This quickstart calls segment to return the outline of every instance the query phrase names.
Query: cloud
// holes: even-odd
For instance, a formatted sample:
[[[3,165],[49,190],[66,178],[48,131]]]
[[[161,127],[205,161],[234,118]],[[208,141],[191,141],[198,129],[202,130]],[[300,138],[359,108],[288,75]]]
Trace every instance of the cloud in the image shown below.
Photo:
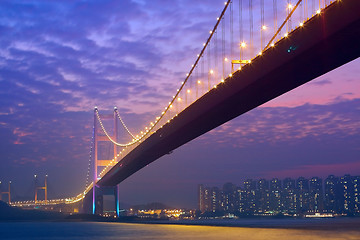
[[[249,145],[260,143],[292,142],[311,138],[320,140],[322,136],[326,135],[341,138],[345,136],[356,136],[360,134],[360,116],[357,110],[360,105],[360,99],[349,101],[344,101],[328,105],[312,105],[308,104],[301,106],[292,108],[278,107],[266,107],[255,109],[215,129],[205,136],[201,137],[205,143],[210,138],[221,144],[230,144],[236,147],[245,148]]]
[[[144,1],[116,0],[62,1],[21,1],[3,0],[0,5],[0,132],[3,139],[0,143],[1,163],[7,168],[1,168],[1,176],[24,175],[46,169],[63,184],[58,184],[59,191],[79,193],[86,174],[90,151],[93,120],[93,107],[97,105],[102,113],[110,112],[116,105],[132,132],[138,132],[163,109],[182,82],[209,35],[221,10],[224,6],[222,1],[204,0]],[[268,159],[289,169],[295,165],[275,158],[286,159],[292,152],[280,156],[273,152],[284,150],[280,146],[292,147],[300,145],[317,153],[308,145],[320,146],[323,153],[332,150],[326,144],[337,150],[336,145],[340,145],[345,149],[331,155],[337,156],[343,154],[345,162],[353,161],[352,155],[359,154],[354,145],[359,135],[359,88],[358,59],[336,71],[320,77],[312,84],[307,84],[286,95],[225,124],[184,147],[193,154],[183,154],[182,159],[188,160],[186,166],[179,160],[175,168],[159,160],[159,169],[181,179],[180,173],[189,173],[193,183],[199,180],[198,174],[215,182],[238,174],[234,169],[239,168],[239,164],[255,176],[260,175],[259,162],[269,169],[276,170],[261,158]],[[209,165],[216,177],[199,170]],[[122,132],[120,141],[127,141],[127,135]],[[260,148],[275,155],[262,155]],[[226,163],[218,173],[220,160]],[[174,173],[172,169],[184,169]],[[303,165],[310,166],[308,159]],[[200,153],[197,149],[205,150]],[[188,166],[195,166],[189,170]]]
[[[284,178],[289,176],[293,177],[298,177],[302,176],[308,178],[321,175],[319,176],[323,177],[335,173],[338,175],[346,175],[344,174],[358,175],[360,170],[360,163],[358,160],[355,162],[336,163],[330,164],[325,163],[321,164],[303,165],[293,167],[288,169],[284,169],[272,171],[267,172],[265,177],[270,178],[276,177],[280,178]]]
[[[326,80],[316,81],[310,82],[311,85],[323,86],[326,85],[333,83],[329,80],[328,80],[324,79]]]

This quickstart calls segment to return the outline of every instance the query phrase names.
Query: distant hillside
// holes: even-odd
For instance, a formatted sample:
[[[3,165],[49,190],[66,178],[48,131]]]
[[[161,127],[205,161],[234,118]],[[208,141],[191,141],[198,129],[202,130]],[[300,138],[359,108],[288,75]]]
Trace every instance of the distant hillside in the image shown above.
[[[31,221],[42,220],[40,221],[47,220],[57,220],[64,219],[67,215],[61,214],[63,213],[52,212],[48,212],[37,210],[24,210],[20,208],[14,207],[9,206],[8,204],[2,201],[0,201],[0,221]]]

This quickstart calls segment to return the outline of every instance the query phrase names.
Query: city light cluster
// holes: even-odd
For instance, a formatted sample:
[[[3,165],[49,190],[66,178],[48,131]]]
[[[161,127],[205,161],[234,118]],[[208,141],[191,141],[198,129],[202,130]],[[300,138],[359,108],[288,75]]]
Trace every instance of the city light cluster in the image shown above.
[[[269,181],[265,179],[255,180],[249,179],[245,181],[242,188],[231,183],[225,183],[222,189],[215,187],[205,187],[199,184],[199,208],[202,213],[210,212],[215,213],[258,214],[281,214],[295,216],[300,216],[313,215],[317,212],[317,216],[328,216],[336,214],[356,214],[360,215],[360,176],[353,176],[347,175],[340,177],[330,175],[323,182],[321,178],[315,177],[308,179],[302,177],[295,179],[288,178],[281,180],[275,178]]]

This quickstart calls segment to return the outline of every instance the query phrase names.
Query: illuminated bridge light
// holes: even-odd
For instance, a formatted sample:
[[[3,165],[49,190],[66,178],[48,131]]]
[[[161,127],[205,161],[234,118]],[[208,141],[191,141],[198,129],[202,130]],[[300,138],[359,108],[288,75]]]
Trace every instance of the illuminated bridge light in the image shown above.
[[[175,101],[179,101],[178,106],[184,105],[181,102],[180,91],[183,90],[182,97],[186,99],[182,102],[187,103],[189,98],[191,98],[191,95],[187,95],[193,91],[195,96],[195,89],[193,88],[187,89],[189,84],[186,80],[191,80],[190,84],[194,81],[195,85],[198,84],[200,85],[196,87],[196,97],[198,97],[199,88],[201,93],[211,91],[211,86],[215,88],[222,83],[226,82],[225,81],[224,77],[228,74],[229,77],[233,77],[234,70],[234,66],[232,66],[231,73],[227,72],[224,62],[228,62],[229,60],[233,63],[232,59],[234,56],[233,54],[227,55],[230,53],[223,50],[222,58],[216,54],[216,58],[214,62],[212,56],[205,51],[207,47],[212,49],[214,41],[218,41],[217,39],[213,40],[212,37],[219,37],[214,34],[218,31],[217,25],[219,25],[220,21],[224,21],[223,15],[219,15],[221,16],[216,19],[218,21],[215,28],[209,31],[210,35],[208,39],[203,44],[204,48],[202,49],[201,54],[197,54],[198,59],[191,66],[192,69],[186,73],[185,73],[187,77],[185,81],[181,82],[181,87],[177,88],[177,93],[172,97],[172,101],[168,102],[168,106],[164,108],[163,112],[161,113],[160,117],[156,117],[156,119],[154,122],[150,122],[150,126],[146,127],[145,126],[145,130],[141,131],[139,135],[132,136],[132,141],[120,147],[127,147],[122,149],[110,162],[100,173],[100,176],[104,176],[114,163],[115,161],[119,161],[118,157],[122,157],[132,152],[136,146],[139,146],[135,143],[141,143],[140,139],[144,140],[153,133],[156,133],[157,129],[163,128],[161,124],[165,125],[166,121],[168,123],[175,117],[179,115],[177,114],[174,116],[169,114],[169,116],[165,115],[168,111],[172,111],[173,105]],[[270,25],[266,26],[263,19],[260,25],[255,25],[255,29],[261,30],[257,33],[260,35],[261,49],[258,55],[253,55],[260,50],[254,51],[258,46],[252,41],[249,45],[252,51],[252,55],[248,56],[246,48],[247,46],[246,42],[242,39],[236,41],[235,43],[237,46],[237,53],[240,53],[240,57],[238,60],[234,60],[234,64],[239,64],[237,69],[241,70],[243,65],[250,64],[252,60],[244,60],[243,52],[245,52],[245,56],[247,56],[247,59],[254,59],[254,61],[257,61],[256,57],[263,54],[269,46],[274,47],[277,42],[282,40],[281,34],[285,32],[284,37],[288,37],[292,30],[290,30],[291,28],[289,20],[285,20],[283,26],[287,26],[284,28],[280,27],[278,32],[274,34],[273,37],[265,48],[263,48],[263,40],[262,36],[266,33],[261,31],[268,30],[269,27],[270,29]],[[73,198],[67,199],[51,200],[46,203],[42,201],[38,201],[37,204],[48,204],[53,202],[62,203],[65,201],[66,203],[70,202],[73,203],[80,200],[84,198],[88,191],[92,190],[94,183],[97,181],[95,181],[89,185],[87,184],[86,190],[79,195]],[[201,63],[199,60],[203,60],[207,65],[206,61],[216,64],[209,64],[207,70],[201,69],[203,75],[207,72],[212,75],[215,74],[215,76],[207,75],[208,79],[202,78],[204,77],[199,77],[198,80],[195,79],[189,79],[190,74],[198,74],[198,72],[195,72],[195,67],[199,67]],[[282,7],[287,13],[290,20],[294,11],[296,16],[295,8],[297,8],[303,11],[300,7],[298,8],[300,1],[297,5],[289,3],[290,1],[287,2],[290,4],[286,4]],[[317,11],[314,5],[313,7],[312,13],[317,12],[314,14],[315,18],[317,14],[325,13],[326,10],[319,8]],[[28,205],[35,204],[33,200],[32,202],[18,202],[15,204],[21,204]],[[298,23],[298,26],[303,27],[305,23],[302,18]],[[217,61],[220,61],[223,60],[223,68],[217,66]],[[286,51],[290,53],[297,48],[296,47],[291,47]],[[97,106],[94,107],[96,114],[100,114]],[[104,127],[103,123],[99,119],[99,124],[102,128]],[[177,109],[176,113],[181,114],[182,109]],[[225,10],[229,2],[225,2]],[[218,75],[223,76],[220,80]],[[206,85],[203,89],[201,84]],[[217,54],[221,51],[215,50]],[[218,85],[214,84],[215,79]],[[117,107],[114,107],[114,110],[117,111]],[[223,87],[219,86],[219,91]],[[228,43],[225,38],[225,43],[228,44]],[[221,69],[223,74],[217,74],[221,72]],[[230,82],[234,81],[236,79],[232,79]],[[132,145],[132,148],[126,148]],[[209,56],[209,60],[205,59]],[[235,61],[239,61],[239,63],[235,63]],[[326,0],[324,5],[327,5]],[[231,47],[234,42],[231,42]],[[35,179],[38,176],[34,175]],[[305,15],[303,19],[306,19]],[[275,32],[278,29],[274,29]],[[255,37],[254,39],[260,39]],[[101,179],[99,176],[97,179]],[[210,69],[213,67],[215,69]],[[86,175],[89,176],[89,173]],[[338,0],[337,2],[342,0]],[[277,28],[277,26],[273,28]],[[230,58],[224,57],[226,56]],[[91,157],[91,151],[90,154]]]

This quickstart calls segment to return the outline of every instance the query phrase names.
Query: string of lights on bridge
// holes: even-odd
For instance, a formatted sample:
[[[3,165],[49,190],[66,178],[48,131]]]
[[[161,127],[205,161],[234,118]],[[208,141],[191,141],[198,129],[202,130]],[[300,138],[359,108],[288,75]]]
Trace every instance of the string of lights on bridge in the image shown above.
[[[255,44],[254,37],[254,20],[253,16],[254,12],[253,0],[229,0],[224,3],[224,7],[220,15],[216,19],[216,23],[210,31],[206,42],[204,42],[200,52],[179,87],[168,103],[157,117],[137,135],[132,134],[120,115],[118,110],[115,106],[114,110],[122,126],[131,137],[131,141],[124,143],[117,142],[117,139],[113,139],[106,130],[97,107],[95,107],[95,113],[98,121],[103,132],[110,141],[121,149],[109,163],[108,165],[104,167],[97,177],[99,179],[105,175],[112,167],[122,159],[137,146],[159,129],[172,121],[181,112],[202,96],[206,94],[210,91],[215,91],[220,84],[225,84],[237,71],[241,71],[245,69],[272,48],[276,48],[276,44],[280,41],[291,36],[291,34],[299,28],[306,27],[306,23],[313,17],[322,13],[324,8],[341,0],[332,1],[326,0],[299,0],[295,2],[291,2],[291,0],[273,0],[272,5],[273,11],[272,16],[266,11],[264,0],[260,0],[260,20],[255,29],[257,44]],[[94,182],[88,184],[92,155],[92,146],[90,152],[89,165],[85,190],[74,198],[62,199],[64,203],[73,203],[82,200],[85,196],[94,186]],[[234,21],[234,9],[238,9],[238,21]],[[246,42],[244,31],[246,27],[249,29]],[[278,11],[278,2],[282,3],[281,12]],[[268,17],[273,24],[265,24],[267,17]],[[234,28],[237,32],[237,41],[234,40]],[[284,19],[279,26],[278,19],[283,17]],[[297,21],[293,29],[292,22]],[[248,23],[244,22],[246,16]],[[218,35],[221,35],[219,42]],[[249,3],[246,7],[244,3]],[[272,27],[273,33],[270,33]],[[288,52],[294,51],[289,49]],[[258,51],[255,51],[257,46]]]
[[[117,142],[109,136],[102,122],[97,107],[95,109],[98,120],[103,131],[110,141],[114,144],[118,146],[124,147],[110,163],[99,173],[99,179],[113,166],[117,163],[118,157],[123,157],[135,147],[135,145],[140,143],[157,130],[178,116],[178,114],[192,103],[187,97],[192,93],[191,84],[187,89],[186,84],[190,82],[192,76],[205,56],[207,48],[210,49],[212,39],[216,38],[214,48],[217,49],[217,37],[218,27],[222,32],[222,72],[222,76],[216,83],[212,85],[210,80],[216,73],[215,69],[208,67],[208,88],[202,95],[212,90],[217,88],[219,84],[224,84],[227,78],[231,78],[236,71],[241,71],[246,65],[250,64],[258,57],[259,57],[270,48],[275,47],[277,42],[288,37],[292,29],[291,22],[296,9],[300,9],[298,25],[293,30],[304,26],[305,22],[309,20],[307,12],[308,5],[311,5],[314,10],[312,16],[320,14],[322,9],[328,6],[332,1],[319,0],[316,9],[316,1],[314,0],[309,4],[310,0],[299,0],[293,5],[290,0],[286,0],[285,13],[285,19],[279,27],[277,25],[277,0],[273,0],[274,16],[274,34],[265,46],[263,46],[264,38],[264,31],[268,30],[269,26],[265,24],[264,12],[264,0],[260,0],[261,15],[260,38],[260,50],[257,55],[250,55],[247,59],[243,59],[245,47],[254,48],[253,37],[253,19],[250,20],[250,30],[249,43],[245,42],[243,36],[243,21],[239,16],[239,31],[240,39],[238,47],[239,51],[239,60],[231,60],[232,69],[229,73],[225,75],[225,63],[229,63],[229,57],[225,57],[224,50],[225,35],[224,32],[225,28],[223,23],[225,23],[226,10],[230,8],[230,34],[231,41],[230,45],[233,46],[233,0],[229,0],[223,3],[225,6],[219,17],[216,18],[217,21],[213,29],[209,31],[210,36],[204,44],[200,54],[198,54],[194,64],[191,67],[184,80],[176,91],[171,100],[158,117],[147,126],[139,135],[135,136],[131,134],[123,120],[120,120],[123,126],[132,137],[132,141],[123,144]],[[185,100],[185,105],[182,110],[178,109],[170,116],[166,118],[166,114],[170,112],[174,108],[174,104],[180,104]],[[196,92],[198,92],[198,87],[205,82],[196,77]],[[249,0],[249,15],[252,19],[253,6],[252,8],[252,0]],[[239,9],[242,9],[244,0],[239,0]],[[235,64],[239,65],[235,72],[233,67]],[[286,28],[283,37],[279,34]],[[215,50],[215,55],[218,55],[218,50]],[[233,50],[231,46],[231,55],[233,55]]]

